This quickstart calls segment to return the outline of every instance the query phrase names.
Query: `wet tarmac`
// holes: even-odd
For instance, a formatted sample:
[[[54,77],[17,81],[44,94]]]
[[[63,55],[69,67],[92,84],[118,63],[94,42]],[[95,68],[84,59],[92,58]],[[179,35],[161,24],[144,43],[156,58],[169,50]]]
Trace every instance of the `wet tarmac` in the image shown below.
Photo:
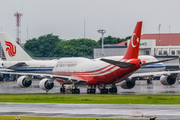
[[[128,104],[128,105],[96,104],[54,104],[34,103],[36,104],[30,103],[0,103],[0,115],[17,116],[42,116],[61,117],[94,118],[137,118],[135,119],[141,118],[145,118],[156,117],[159,119],[179,119],[180,117],[180,105],[132,105]],[[146,81],[144,80],[140,80],[136,82],[136,86],[132,89],[131,90],[127,90],[123,89],[118,86],[118,94],[180,94],[180,87],[179,82],[176,82],[176,84],[172,86],[162,86],[158,80],[154,80],[152,84],[148,85]],[[0,93],[26,94],[46,94],[45,91],[41,90],[38,86],[39,80],[34,80],[32,86],[28,88],[19,88],[15,81],[11,81],[5,82],[0,82]],[[60,86],[59,83],[55,83],[55,87],[50,91],[49,90],[49,94],[59,94],[59,90]],[[81,94],[86,94],[86,87],[82,87],[81,90]],[[100,94],[98,89],[96,94]]]
[[[147,84],[146,80],[138,80],[137,82],[136,80],[136,85],[134,88],[130,89],[124,89],[119,86],[117,86],[118,90],[118,93],[116,94],[180,94],[180,86],[178,81],[172,86],[167,86],[161,85],[160,81],[158,80],[153,80],[152,84]],[[8,81],[4,83],[3,81],[0,81],[0,93],[4,93],[19,94],[46,94],[46,91],[40,89],[39,86],[39,80],[33,80],[32,84],[30,87],[26,88],[20,88],[17,84],[16,82],[12,81]],[[60,85],[59,83],[55,81],[55,85],[53,89],[49,91],[49,94],[59,94],[60,92]],[[83,87],[80,87],[80,92],[81,94],[85,94],[87,93],[87,89],[85,86],[81,86]],[[98,94],[100,93],[98,89],[96,90],[96,94]],[[71,92],[66,92],[69,93]]]
[[[29,103],[0,103],[0,115],[11,116],[40,116],[61,117],[65,117],[86,118],[130,118],[141,119],[145,118],[156,117],[159,119],[179,119],[180,117],[180,105],[133,105],[105,104],[53,104],[35,103],[37,104]]]

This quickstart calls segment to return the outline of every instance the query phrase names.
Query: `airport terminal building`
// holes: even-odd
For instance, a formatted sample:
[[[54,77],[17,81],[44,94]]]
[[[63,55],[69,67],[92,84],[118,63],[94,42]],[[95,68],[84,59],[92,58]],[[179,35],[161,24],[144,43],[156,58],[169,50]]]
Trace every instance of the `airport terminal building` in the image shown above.
[[[170,34],[172,33],[169,33],[165,34],[144,34],[141,36],[141,40],[140,45],[139,55],[144,55],[161,56],[180,56],[180,33]],[[105,48],[104,52],[104,56],[120,55],[124,55],[125,52],[128,44],[129,42],[129,40],[118,44],[115,47],[114,45],[112,46],[109,45],[104,47]],[[92,57],[97,58],[102,57],[101,51],[101,47],[94,47],[93,52],[94,52],[94,56]]]
[[[145,34],[141,35],[141,40],[140,44],[139,55],[150,55],[154,56],[158,59],[169,58],[180,56],[180,33],[169,33],[165,34]],[[116,45],[112,45],[104,46],[104,56],[122,56],[124,55],[128,44],[130,40],[123,42]],[[101,47],[94,47],[93,50],[93,58],[98,58],[102,57],[102,51]],[[168,62],[168,65],[172,64],[177,66],[177,62],[179,65],[179,61],[178,59],[175,61]],[[178,69],[179,67],[178,65]]]

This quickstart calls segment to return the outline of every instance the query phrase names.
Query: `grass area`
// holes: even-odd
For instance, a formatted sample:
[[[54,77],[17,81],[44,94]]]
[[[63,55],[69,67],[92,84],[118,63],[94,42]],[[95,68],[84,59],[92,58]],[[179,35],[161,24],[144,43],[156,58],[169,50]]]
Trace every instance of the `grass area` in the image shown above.
[[[119,118],[120,119],[108,118],[110,119],[104,118],[97,118],[99,119],[95,118],[67,118],[53,117],[23,117],[25,116],[21,117],[20,116],[21,120],[137,120],[135,119],[121,119]],[[15,120],[16,117],[14,116],[0,116],[0,120]],[[148,119],[137,119],[140,120],[150,120]],[[174,119],[165,119],[168,120],[176,120]],[[161,119],[155,119],[158,120],[163,120]],[[18,116],[17,118],[19,118]]]
[[[64,103],[85,104],[180,104],[180,95],[114,95],[106,94],[108,95],[94,94],[81,94],[77,95],[69,94],[0,94],[0,102],[8,102],[27,103]]]

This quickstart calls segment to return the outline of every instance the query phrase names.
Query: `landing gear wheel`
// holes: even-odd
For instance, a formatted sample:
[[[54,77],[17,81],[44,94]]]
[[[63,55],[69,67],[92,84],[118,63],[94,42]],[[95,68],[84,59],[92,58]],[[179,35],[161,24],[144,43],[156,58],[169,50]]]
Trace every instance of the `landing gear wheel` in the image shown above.
[[[75,89],[75,94],[80,94],[80,89]]]
[[[152,84],[153,77],[149,77],[147,81],[147,84]]]
[[[87,89],[87,94],[95,94],[96,92],[96,87],[94,86],[90,86],[92,87]]]
[[[65,88],[62,88],[61,86],[60,91],[61,93],[65,93]]]
[[[100,89],[100,93],[103,94],[108,94],[108,89],[106,88],[104,89]]]
[[[65,87],[63,83],[62,86],[60,89],[60,93],[65,93],[66,91],[65,92]]]
[[[109,93],[113,93],[111,94],[116,93],[117,93],[117,88],[115,84],[114,83],[111,87],[110,89],[109,87]]]
[[[80,94],[80,89],[78,88],[78,84],[73,84],[72,90],[72,94]]]
[[[103,94],[108,94],[108,88],[107,90],[106,85],[102,85],[100,89],[100,93]]]
[[[72,89],[72,94],[80,94],[80,89],[76,88],[74,89]]]
[[[72,94],[75,94],[75,89],[72,89]]]

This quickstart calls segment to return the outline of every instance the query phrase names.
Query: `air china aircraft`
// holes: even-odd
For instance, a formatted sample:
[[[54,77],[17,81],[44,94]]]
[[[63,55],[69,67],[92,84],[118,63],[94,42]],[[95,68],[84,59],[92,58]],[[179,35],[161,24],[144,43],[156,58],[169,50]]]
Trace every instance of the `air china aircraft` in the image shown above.
[[[17,71],[24,72],[28,72],[45,73],[52,73],[54,66],[57,62],[57,60],[35,60],[30,57],[13,39],[6,33],[0,33],[0,40],[4,53],[6,57],[6,61],[3,61],[2,65],[4,68],[11,69]]]
[[[142,22],[138,22],[133,33],[127,49],[125,55],[123,56],[106,57],[92,60],[90,59],[80,57],[74,58],[62,58],[58,60],[53,69],[52,74],[34,73],[16,73],[10,72],[10,74],[18,74],[25,75],[18,78],[17,82],[20,87],[29,87],[32,82],[32,76],[44,76],[45,78],[40,81],[39,85],[42,90],[49,90],[53,88],[54,84],[54,79],[62,85],[60,89],[61,92],[65,92],[65,84],[73,84],[72,94],[79,94],[80,92],[79,85],[88,85],[87,93],[95,93],[98,85],[101,93],[117,93],[117,89],[115,84],[121,82],[121,87],[125,89],[132,89],[135,85],[135,79],[133,78],[144,76],[159,75],[161,72],[155,72],[163,69],[166,67],[160,62],[169,61],[167,60],[157,61],[154,57],[146,56],[141,56],[138,58],[139,47],[141,32]],[[161,83],[165,85],[170,85],[174,84],[177,76],[171,73],[163,72],[163,76],[161,76]],[[158,69],[153,69],[156,71],[149,73],[138,73],[138,70],[145,69],[146,67],[151,65]],[[0,33],[0,41],[7,41],[11,38],[5,33]],[[10,54],[5,54],[10,56],[9,58],[13,58],[16,51],[14,47]],[[16,63],[8,65],[11,67],[15,65],[19,62],[17,57]],[[111,84],[111,88],[107,89],[106,85]],[[29,65],[25,61],[25,66]],[[6,65],[4,62],[3,64],[4,68]],[[5,46],[5,42],[1,45]],[[147,59],[151,60],[149,63]],[[5,50],[9,50],[7,47]],[[15,45],[13,43],[11,46]],[[27,59],[30,61],[32,60]],[[19,64],[22,66],[24,65]],[[161,74],[162,75],[162,71]]]

